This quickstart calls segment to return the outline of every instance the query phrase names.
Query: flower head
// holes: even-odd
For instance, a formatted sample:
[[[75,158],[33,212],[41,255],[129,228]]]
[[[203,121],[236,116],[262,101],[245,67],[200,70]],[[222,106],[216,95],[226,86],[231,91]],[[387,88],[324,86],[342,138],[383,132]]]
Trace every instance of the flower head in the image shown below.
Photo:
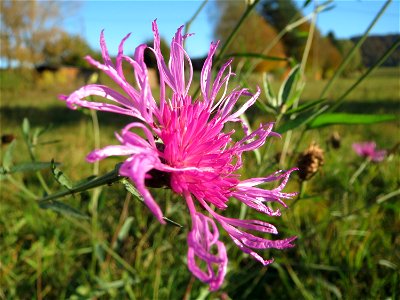
[[[265,265],[273,261],[263,259],[255,250],[271,248],[281,249],[291,247],[295,237],[281,240],[270,240],[254,235],[248,231],[275,234],[279,233],[274,226],[263,221],[234,219],[223,216],[216,211],[226,209],[230,198],[235,198],[250,207],[269,216],[279,216],[281,211],[271,209],[267,202],[277,202],[286,208],[285,200],[296,194],[282,192],[293,169],[265,177],[242,180],[237,172],[242,167],[242,153],[262,147],[268,136],[277,136],[272,130],[273,124],[262,125],[250,134],[244,124],[245,135],[241,140],[233,141],[232,136],[234,131],[224,132],[225,125],[231,122],[241,122],[240,116],[255,102],[260,93],[259,88],[254,95],[246,89],[237,88],[230,92],[227,91],[229,78],[233,75],[230,68],[231,60],[222,65],[216,76],[212,76],[212,60],[219,43],[212,43],[200,75],[200,96],[194,100],[189,94],[193,71],[191,61],[183,47],[183,42],[189,35],[182,35],[182,27],[178,29],[172,41],[169,63],[165,62],[160,49],[160,40],[157,24],[153,21],[154,47],[150,49],[156,57],[160,80],[160,94],[155,98],[150,88],[147,68],[144,62],[144,52],[147,45],[137,46],[133,59],[123,54],[123,45],[129,34],[121,42],[115,64],[110,58],[102,32],[100,41],[104,63],[97,62],[90,57],[85,58],[116,82],[122,90],[123,94],[103,85],[92,84],[85,86],[68,96],[60,96],[70,108],[82,107],[128,115],[138,119],[128,125],[116,136],[120,144],[94,150],[86,157],[90,163],[110,156],[119,155],[128,157],[119,169],[120,174],[130,178],[142,196],[145,203],[160,222],[164,223],[162,211],[147,188],[158,181],[165,183],[176,193],[183,196],[186,201],[192,220],[192,228],[188,235],[188,267],[197,278],[209,284],[211,291],[220,288],[226,273],[227,257],[225,246],[219,239],[218,228],[215,221],[221,225],[240,249]],[[136,81],[135,87],[128,83],[122,70],[122,61],[128,62],[133,68]],[[90,102],[83,99],[90,95],[101,96],[115,103]],[[261,189],[260,185],[276,181],[281,183],[272,190]],[[248,98],[238,109],[234,107],[242,97]],[[198,261],[203,261],[206,267],[200,267]]]
[[[301,181],[306,181],[313,177],[324,163],[324,152],[317,143],[313,142],[306,150],[299,155],[297,163],[299,170],[298,175]]]
[[[365,157],[371,160],[372,161],[379,162],[383,160],[385,158],[386,154],[386,150],[378,150],[377,151],[375,142],[370,141],[370,142],[353,143],[352,147],[355,152],[360,156]]]

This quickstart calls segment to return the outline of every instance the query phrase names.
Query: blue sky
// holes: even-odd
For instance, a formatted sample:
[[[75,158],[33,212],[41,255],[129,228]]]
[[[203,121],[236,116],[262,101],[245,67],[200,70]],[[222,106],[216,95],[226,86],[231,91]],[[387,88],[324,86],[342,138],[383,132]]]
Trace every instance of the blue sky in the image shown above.
[[[175,1],[167,1],[81,1],[79,8],[64,21],[64,25],[68,32],[81,34],[94,49],[99,49],[99,35],[101,30],[105,29],[106,39],[110,53],[115,56],[119,42],[125,34],[132,32],[131,38],[126,42],[125,53],[132,53],[137,45],[152,38],[151,21],[157,18],[161,35],[169,42],[178,27],[188,21],[193,15],[202,2],[197,0]],[[332,30],[338,38],[345,38],[362,34],[368,26],[385,1],[379,0],[334,0],[335,8],[319,15],[317,25],[323,35]],[[187,47],[189,55],[196,57],[201,56],[207,53],[210,42],[214,40],[213,35],[213,30],[215,11],[213,1],[209,1],[191,26],[189,31],[196,34],[187,40]],[[400,0],[394,0],[371,33],[375,34],[400,33]],[[305,1],[298,1],[299,7]],[[312,5],[304,13],[308,13]]]

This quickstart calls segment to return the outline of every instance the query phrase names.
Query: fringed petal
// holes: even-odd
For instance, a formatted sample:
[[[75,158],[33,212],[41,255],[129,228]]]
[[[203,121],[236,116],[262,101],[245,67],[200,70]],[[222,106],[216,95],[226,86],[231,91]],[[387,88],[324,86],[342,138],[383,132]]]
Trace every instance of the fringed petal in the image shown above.
[[[142,152],[143,152],[143,148],[137,147],[121,145],[111,145],[105,147],[101,149],[97,149],[89,153],[86,158],[88,162],[93,162],[104,159],[104,158],[112,156],[126,156],[136,154]]]
[[[102,30],[100,36],[100,44],[102,56],[104,62],[106,66],[114,67],[112,66],[114,66],[111,59],[109,54],[108,51],[105,40],[104,35],[104,30]]]
[[[273,260],[265,260],[253,249],[270,249],[268,248],[281,249],[290,248],[294,246],[292,243],[297,237],[293,237],[281,240],[271,240],[256,236],[248,232],[238,229],[241,228],[266,233],[278,234],[278,233],[275,227],[268,223],[256,220],[242,220],[223,217],[210,208],[205,201],[201,200],[199,201],[205,209],[217,220],[229,235],[236,245],[244,252],[250,255],[264,265],[267,265],[273,262]]]
[[[188,244],[188,269],[199,279],[208,284],[211,291],[218,290],[222,284],[227,270],[227,264],[228,260],[225,246],[222,242],[218,240],[219,234],[214,221],[208,217],[196,212],[192,217],[192,230],[189,232],[187,240]],[[206,266],[205,270],[200,267],[196,261],[196,259],[204,262]]]
[[[150,154],[144,153],[140,153],[129,158],[123,163],[119,171],[121,176],[126,176],[130,178],[143,198],[145,203],[153,214],[154,214],[161,224],[166,224],[163,218],[163,214],[159,206],[153,198],[148,189],[146,188],[145,183],[146,174],[152,169],[157,169],[161,164],[158,157]]]
[[[261,92],[259,87],[257,87],[257,92],[253,95],[249,94],[249,92],[245,89],[233,92],[228,98],[228,99],[223,108],[221,111],[221,118],[223,122],[227,122],[231,121],[234,122],[238,121],[239,116],[243,114],[248,108],[254,104]],[[237,111],[232,114],[229,115],[240,96],[242,96],[243,95],[251,95],[251,98],[244,103]]]
[[[271,134],[273,123],[269,123],[269,124],[262,125],[256,130],[251,133],[237,143],[237,148],[235,149],[239,152],[250,151],[257,149],[262,146],[265,142],[267,137]],[[258,136],[258,138],[257,139],[254,137]]]

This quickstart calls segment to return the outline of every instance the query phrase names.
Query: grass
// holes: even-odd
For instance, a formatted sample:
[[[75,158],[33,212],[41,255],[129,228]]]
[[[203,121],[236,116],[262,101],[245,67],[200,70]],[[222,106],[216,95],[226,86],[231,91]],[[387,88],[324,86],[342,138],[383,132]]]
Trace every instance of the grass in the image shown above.
[[[351,186],[348,181],[364,161],[351,150],[351,144],[356,141],[375,140],[380,148],[393,149],[399,142],[399,118],[397,121],[369,126],[334,126],[307,132],[303,143],[297,149],[289,148],[290,158],[293,167],[299,154],[314,140],[325,150],[325,163],[321,170],[305,185],[302,198],[290,201],[288,209],[284,209],[282,218],[264,220],[274,223],[280,232],[280,237],[298,236],[296,247],[285,251],[263,251],[263,257],[275,257],[275,263],[266,269],[239,251],[224,233],[221,237],[226,243],[230,260],[225,284],[219,292],[210,295],[206,286],[192,277],[186,266],[186,237],[190,223],[185,205],[182,199],[166,190],[155,189],[151,190],[167,216],[185,227],[161,226],[144,206],[126,193],[120,184],[102,187],[101,191],[80,194],[62,200],[89,216],[87,220],[39,208],[36,202],[28,197],[9,181],[1,180],[0,231],[0,299],[243,299],[397,299],[400,294],[399,283],[400,255],[395,250],[400,248],[400,210],[398,190],[400,158],[396,149],[380,164],[370,163]],[[32,127],[45,127],[52,123],[52,128],[39,139],[43,141],[60,141],[35,148],[38,161],[48,161],[53,158],[63,164],[59,167],[75,181],[93,174],[93,166],[85,162],[85,156],[94,146],[91,115],[80,111],[70,111],[55,97],[60,93],[68,93],[80,86],[80,82],[61,85],[36,87],[29,82],[29,74],[7,74],[1,73],[1,134],[13,134],[16,138],[15,163],[29,161],[20,126],[24,117],[29,117]],[[340,109],[346,111],[365,113],[393,113],[400,115],[398,69],[380,69],[355,90]],[[277,169],[276,155],[283,147],[285,135],[282,140],[274,138],[265,165],[259,166],[250,152],[246,157],[243,178],[254,177],[260,168],[266,168],[270,173]],[[121,128],[129,119],[100,113],[101,145],[115,143],[113,132]],[[22,182],[37,196],[43,195],[43,190],[35,173],[20,173],[13,176],[17,182]],[[303,101],[317,99],[325,82],[309,81],[302,97]],[[356,79],[346,78],[339,81],[328,97],[335,100]],[[335,149],[330,146],[329,138],[334,130],[341,135],[341,148]],[[119,160],[110,158],[100,164],[100,174],[111,170]],[[53,192],[60,188],[47,170],[42,175]],[[299,191],[299,182],[294,174],[285,191]],[[239,216],[240,206],[233,200],[230,204],[229,216]],[[254,123],[265,118],[256,112],[251,114]],[[264,218],[258,214],[247,210],[247,218]],[[8,146],[1,145],[2,159]],[[295,130],[292,139],[295,143],[298,136]]]

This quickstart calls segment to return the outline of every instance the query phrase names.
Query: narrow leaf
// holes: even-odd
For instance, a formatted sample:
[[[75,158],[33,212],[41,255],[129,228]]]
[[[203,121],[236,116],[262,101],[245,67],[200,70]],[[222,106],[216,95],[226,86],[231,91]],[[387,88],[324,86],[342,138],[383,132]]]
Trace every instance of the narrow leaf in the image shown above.
[[[319,99],[317,100],[311,101],[307,101],[307,102],[299,106],[297,107],[299,108],[294,108],[285,112],[285,115],[292,115],[290,114],[298,113],[306,111],[323,102],[327,100],[325,99]]]
[[[297,80],[300,69],[300,65],[296,65],[290,72],[281,86],[281,87],[278,94],[278,104],[281,105],[286,103],[294,87]]]
[[[327,104],[317,111],[316,112],[308,111],[305,112],[296,116],[295,118],[284,121],[281,126],[277,129],[277,133],[283,134],[283,133],[301,126],[310,122],[318,115],[319,115],[328,108]]]
[[[124,177],[121,181],[124,186],[126,190],[136,197],[137,199],[138,200],[142,202],[144,201],[143,198],[139,193],[135,187],[125,178]]]
[[[54,177],[57,182],[61,185],[69,190],[71,190],[73,186],[73,184],[71,180],[58,168],[57,167],[53,159],[51,162],[51,170]]]
[[[14,139],[8,146],[6,151],[4,154],[3,161],[2,165],[4,169],[5,172],[9,171],[13,163],[12,162],[13,155],[16,142]]]
[[[51,163],[49,162],[27,162],[25,163],[21,163],[13,166],[9,169],[8,173],[25,172],[31,172],[38,171],[51,168]],[[59,163],[54,163],[55,165],[59,165]]]
[[[302,94],[305,87],[305,82],[300,82],[302,83],[298,85],[296,91],[295,91],[292,93],[291,94],[285,105],[287,107],[285,108],[290,108],[296,101],[298,104],[298,101],[300,98]]]
[[[264,92],[268,102],[271,106],[275,108],[278,107],[277,99],[276,98],[273,92],[270,82],[266,73],[264,73],[263,76],[263,82]]]
[[[48,209],[64,214],[83,219],[89,219],[89,217],[78,210],[64,203],[57,201],[53,200],[51,201],[43,202],[39,202],[39,207],[43,208],[44,209]]]
[[[309,128],[317,128],[330,125],[338,124],[347,125],[366,124],[370,124],[382,122],[392,121],[396,119],[395,115],[381,115],[359,114],[337,113],[326,113],[320,115],[315,118],[308,124]]]
[[[104,185],[110,185],[115,182],[120,181],[122,177],[119,174],[119,170],[120,164],[117,164],[114,170],[107,173],[101,176],[81,182],[74,186],[69,190],[63,189],[50,195],[44,197],[39,200],[41,202],[47,202],[59,198],[76,193],[78,193],[97,187]]]

